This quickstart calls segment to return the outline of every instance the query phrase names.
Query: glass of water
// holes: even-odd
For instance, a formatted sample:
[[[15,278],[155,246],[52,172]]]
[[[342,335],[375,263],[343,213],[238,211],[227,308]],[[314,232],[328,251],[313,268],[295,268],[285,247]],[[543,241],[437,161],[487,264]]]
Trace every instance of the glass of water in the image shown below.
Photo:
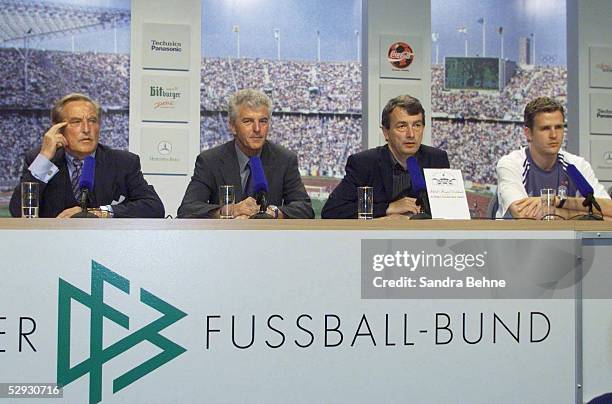
[[[357,187],[358,199],[358,219],[364,220],[368,220],[373,219],[373,188],[368,186]]]
[[[29,218],[37,218],[39,213],[39,184],[36,182],[22,182],[21,185],[21,195],[22,217]]]
[[[555,220],[555,204],[556,190],[551,188],[546,188],[540,190],[541,197],[542,220]]]
[[[220,219],[233,219],[234,215],[235,198],[233,185],[221,185],[219,189]]]

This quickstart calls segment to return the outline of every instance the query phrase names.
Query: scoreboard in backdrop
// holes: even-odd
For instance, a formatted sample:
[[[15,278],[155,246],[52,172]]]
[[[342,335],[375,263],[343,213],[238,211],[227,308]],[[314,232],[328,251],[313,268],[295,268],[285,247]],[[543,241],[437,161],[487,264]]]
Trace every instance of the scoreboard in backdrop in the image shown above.
[[[445,83],[444,87],[449,90],[456,89],[495,90],[501,90],[500,73],[500,58],[472,57],[445,57]]]

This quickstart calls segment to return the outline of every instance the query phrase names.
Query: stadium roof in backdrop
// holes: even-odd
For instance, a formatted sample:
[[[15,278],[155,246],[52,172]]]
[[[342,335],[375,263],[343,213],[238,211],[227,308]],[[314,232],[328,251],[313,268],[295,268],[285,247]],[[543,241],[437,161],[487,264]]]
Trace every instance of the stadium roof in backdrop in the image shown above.
[[[114,28],[129,26],[131,17],[129,9],[89,7],[47,3],[40,1],[25,1],[5,0],[0,9],[0,24],[3,28],[0,32],[0,42],[8,42],[32,38],[64,36],[68,34],[75,34],[103,29]]]

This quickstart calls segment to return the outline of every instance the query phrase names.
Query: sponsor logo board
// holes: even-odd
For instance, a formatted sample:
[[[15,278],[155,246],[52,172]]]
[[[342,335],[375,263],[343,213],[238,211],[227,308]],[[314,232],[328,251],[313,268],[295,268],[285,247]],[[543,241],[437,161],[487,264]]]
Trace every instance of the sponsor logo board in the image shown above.
[[[601,88],[612,88],[612,47],[590,47],[589,50],[590,78],[590,87]]]
[[[143,24],[143,70],[163,70],[188,71],[190,66],[190,25],[147,23]]]
[[[380,78],[396,78],[421,79],[422,73],[422,66],[424,58],[422,50],[422,42],[420,36],[406,35],[396,35],[380,35]]]
[[[143,122],[153,122],[188,123],[189,119],[190,109],[189,101],[190,97],[190,82],[188,78],[175,76],[162,76],[144,75],[142,79],[142,95],[141,118]]]
[[[593,134],[612,134],[612,94],[592,93],[590,96],[590,132]]]
[[[189,132],[187,128],[179,128],[170,126],[158,127],[151,127],[147,125],[141,129],[141,161],[143,174],[165,174],[186,175],[189,167],[188,142]]]

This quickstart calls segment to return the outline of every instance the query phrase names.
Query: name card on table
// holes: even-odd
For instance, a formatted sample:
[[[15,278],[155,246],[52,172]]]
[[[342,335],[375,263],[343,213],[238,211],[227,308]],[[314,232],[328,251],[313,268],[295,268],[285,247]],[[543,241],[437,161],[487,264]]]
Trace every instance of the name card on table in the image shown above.
[[[470,219],[469,208],[462,175],[461,170],[455,169],[424,169],[424,173],[429,199],[432,217],[434,219]]]

